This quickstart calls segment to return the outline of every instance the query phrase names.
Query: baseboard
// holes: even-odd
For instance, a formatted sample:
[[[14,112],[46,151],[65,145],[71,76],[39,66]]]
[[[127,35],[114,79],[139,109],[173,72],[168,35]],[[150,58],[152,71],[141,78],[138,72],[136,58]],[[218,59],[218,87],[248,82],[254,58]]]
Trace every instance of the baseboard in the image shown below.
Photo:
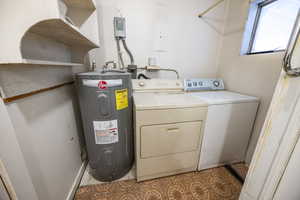
[[[233,161],[229,162],[224,162],[212,165],[201,167],[199,170],[199,167],[197,171],[201,171],[214,168],[223,167],[226,165],[231,165],[240,163],[244,163],[244,161]]]
[[[66,199],[67,200],[73,200],[77,189],[81,181],[83,175],[85,171],[88,161],[84,161],[81,166],[75,179],[74,180],[73,184]]]
[[[174,171],[169,172],[159,173],[151,175],[136,177],[138,183],[139,182],[146,181],[146,180],[150,180],[158,178],[162,178],[164,177],[176,175],[185,173],[197,171],[196,170],[193,166],[192,168],[186,168]]]

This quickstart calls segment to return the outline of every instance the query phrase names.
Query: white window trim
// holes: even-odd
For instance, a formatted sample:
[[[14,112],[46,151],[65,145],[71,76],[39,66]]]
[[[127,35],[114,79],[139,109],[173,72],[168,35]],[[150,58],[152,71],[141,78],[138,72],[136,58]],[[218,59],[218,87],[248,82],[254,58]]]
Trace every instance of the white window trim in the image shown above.
[[[273,50],[256,52],[252,52],[253,48],[253,46],[258,25],[261,12],[263,6],[264,6],[279,0],[255,0],[250,3],[248,18],[247,22],[245,26],[245,30],[242,43],[241,54],[244,55],[260,54],[265,53],[269,53],[285,51],[284,49]]]

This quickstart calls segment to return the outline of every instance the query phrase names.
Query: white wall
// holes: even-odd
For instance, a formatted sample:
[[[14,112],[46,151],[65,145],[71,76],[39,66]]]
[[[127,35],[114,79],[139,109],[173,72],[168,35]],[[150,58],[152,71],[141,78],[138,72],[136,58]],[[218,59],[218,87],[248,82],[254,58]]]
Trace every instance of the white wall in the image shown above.
[[[148,57],[156,57],[159,65],[163,67],[168,67],[178,69],[182,77],[215,77],[217,74],[217,60],[222,37],[225,9],[225,4],[222,4],[203,18],[199,19],[197,15],[214,3],[210,0],[109,0],[97,0],[98,7],[100,42],[101,48],[96,51],[97,66],[102,66],[104,61],[113,60],[117,60],[117,55],[116,44],[114,39],[113,22],[113,17],[122,15],[127,19],[127,43],[132,52],[139,67],[146,67]],[[175,74],[168,72],[161,72],[160,77],[175,77]],[[125,56],[128,64],[127,54]]]
[[[0,99],[0,122],[1,120],[0,129],[0,159],[3,165],[5,165],[0,167],[5,168],[7,174],[3,174],[10,180],[17,197],[22,197],[22,199],[38,200],[33,183],[32,182],[22,153],[21,148],[16,137],[13,125],[11,121],[6,107],[1,98]],[[3,173],[3,169],[0,172]]]
[[[84,164],[81,158],[80,138],[82,137],[82,130],[78,108],[77,98],[73,85],[68,85],[57,89],[32,96],[6,104],[0,98],[0,117],[1,121],[0,132],[0,158],[3,162],[13,186],[19,199],[43,199],[47,200],[58,199],[65,199],[69,198],[76,186],[74,185],[78,180],[78,176],[82,171]]]
[[[15,64],[6,65],[2,62],[0,68],[0,159],[7,170],[8,176],[16,193],[18,199],[35,200],[39,199],[48,200],[71,199],[84,168],[81,152],[80,140],[83,136],[77,100],[74,87],[69,85],[23,98],[10,103],[4,104],[2,99],[28,93],[62,84],[73,80],[73,72],[86,71],[84,67],[56,66],[46,66]],[[29,33],[24,36],[23,45],[15,45],[18,47],[22,46],[22,52],[26,58],[37,59],[45,59],[49,61],[57,61],[62,60],[70,62],[71,56],[74,62],[81,62],[81,53],[85,48],[79,48],[74,42],[71,49],[67,46],[44,36],[33,35]],[[47,1],[29,0],[23,5],[16,1],[1,1],[1,16],[8,16],[12,11],[11,7],[18,7],[19,14],[30,13],[29,16],[33,19],[44,19],[58,17],[57,1]],[[98,38],[96,12],[80,27],[83,33],[96,43]],[[27,30],[26,26],[32,24],[30,20],[24,18],[17,26],[11,26],[1,32],[10,38],[15,34],[21,38]],[[19,63],[17,48],[1,48],[0,55],[6,60],[10,60],[14,63]],[[8,17],[1,17],[0,22],[11,22]],[[42,18],[37,11],[41,11],[42,6],[50,12],[42,12]],[[3,41],[10,47],[12,42]],[[10,56],[6,51],[16,56]],[[72,10],[78,14],[79,10]],[[19,17],[12,17],[15,21]]]
[[[77,99],[73,85],[66,85],[66,86],[38,94],[6,104],[0,98],[0,117],[1,121],[0,130],[0,157],[8,171],[8,175],[19,199],[43,199],[47,200],[54,199],[67,199],[68,192],[70,196],[74,189],[74,185],[78,178],[78,174],[82,172],[82,168],[84,164],[81,158],[81,147],[80,142],[83,142],[83,136]],[[3,97],[10,97],[71,81],[73,77],[72,67],[42,66],[2,65],[0,68],[0,84]]]
[[[52,199],[66,199],[69,192],[82,165],[81,154],[78,134],[82,134],[80,123],[77,123],[78,113],[76,97],[73,86],[67,86],[23,99],[6,105],[10,118],[14,127],[16,136],[23,154],[25,162],[29,172],[34,187],[39,199],[51,200]]]
[[[261,55],[241,56],[240,53],[245,24],[248,16],[249,0],[228,0],[218,6],[200,19],[196,15],[214,3],[210,0],[189,0],[185,1],[179,0],[96,0],[97,2],[100,40],[101,48],[95,51],[97,63],[97,66],[102,66],[105,61],[112,60],[117,60],[117,55],[116,46],[113,34],[113,17],[123,15],[127,20],[127,42],[134,55],[137,64],[141,67],[147,65],[147,57],[156,57],[160,66],[165,67],[170,67],[179,70],[181,77],[214,77],[218,76],[224,79],[227,89],[234,91],[259,97],[261,102],[251,141],[247,158],[247,162],[249,162],[253,154],[274,90],[281,68],[283,53],[265,54]],[[164,78],[169,77],[174,77],[174,75],[168,72],[162,72],[156,76]]]
[[[260,97],[261,102],[256,121],[247,157],[247,162],[250,162],[252,156],[262,127],[267,113],[282,66],[282,61],[283,53],[276,53],[256,55],[240,55],[240,50],[241,48],[245,24],[248,16],[249,0],[229,0],[226,23],[220,57],[219,64],[219,76],[224,79],[227,89],[234,91]]]

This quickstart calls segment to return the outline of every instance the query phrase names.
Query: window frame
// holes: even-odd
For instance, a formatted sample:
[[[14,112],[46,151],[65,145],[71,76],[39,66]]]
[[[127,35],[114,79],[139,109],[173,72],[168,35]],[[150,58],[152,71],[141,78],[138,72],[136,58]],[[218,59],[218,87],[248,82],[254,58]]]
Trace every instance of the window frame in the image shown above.
[[[253,47],[256,34],[260,19],[261,14],[263,7],[275,2],[279,0],[257,0],[252,2],[251,2],[249,11],[248,15],[248,19],[246,25],[241,51],[242,56],[243,55],[252,55],[270,53],[283,52],[287,49],[282,49],[270,50],[266,51],[252,52],[253,51]]]

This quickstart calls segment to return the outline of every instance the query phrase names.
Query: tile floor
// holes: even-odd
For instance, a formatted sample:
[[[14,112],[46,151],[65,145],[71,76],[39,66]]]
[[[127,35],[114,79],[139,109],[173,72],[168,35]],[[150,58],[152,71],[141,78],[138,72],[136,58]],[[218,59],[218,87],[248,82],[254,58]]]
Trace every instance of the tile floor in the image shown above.
[[[219,167],[198,172],[194,172],[172,176],[155,179],[137,183],[136,180],[127,180],[113,182],[111,183],[82,186],[78,189],[74,200],[238,200],[239,194],[242,188],[242,184],[223,167]],[[90,179],[90,183],[94,183]],[[130,176],[125,176],[128,179]]]
[[[89,173],[89,165],[88,165],[83,176],[79,187],[87,186],[92,185],[104,184],[108,182],[103,182],[99,181],[92,177]],[[241,177],[245,179],[247,174],[248,168],[248,166],[243,163],[238,163],[231,166],[237,171],[237,172]],[[135,171],[135,165],[133,165],[132,169],[123,177],[117,180],[113,181],[114,182],[129,180],[132,180],[136,178]]]

